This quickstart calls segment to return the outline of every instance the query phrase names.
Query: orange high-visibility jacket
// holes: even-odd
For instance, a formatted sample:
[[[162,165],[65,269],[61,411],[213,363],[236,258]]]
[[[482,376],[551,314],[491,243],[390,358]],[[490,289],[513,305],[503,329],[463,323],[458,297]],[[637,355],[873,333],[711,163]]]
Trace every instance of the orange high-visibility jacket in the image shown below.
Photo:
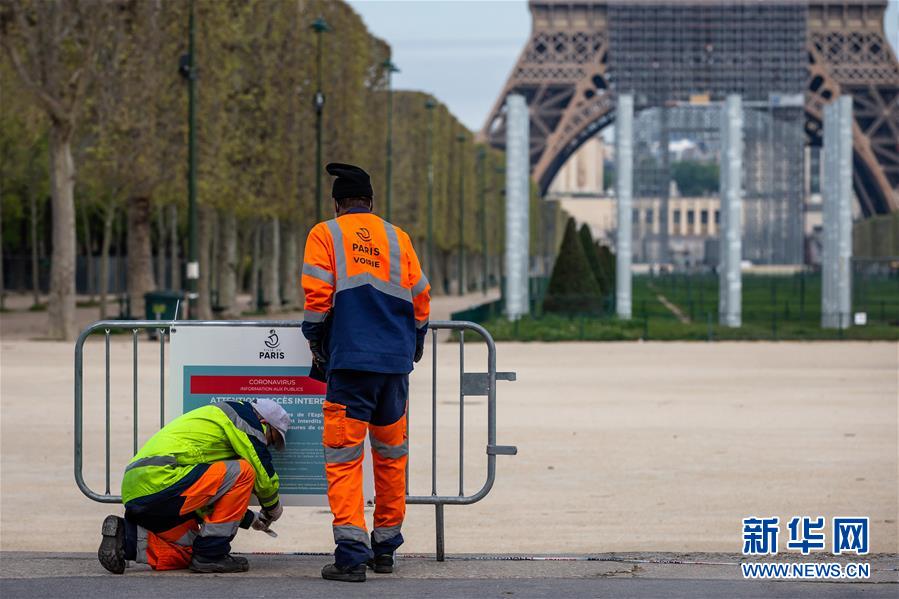
[[[318,224],[311,230],[306,241],[302,280],[305,297],[303,332],[308,340],[324,342],[323,350],[328,354],[328,369],[349,369],[386,373],[411,373],[416,346],[424,342],[430,310],[430,287],[408,235],[400,228],[363,209],[354,209],[338,218]],[[328,330],[324,330],[324,322],[329,313]]]

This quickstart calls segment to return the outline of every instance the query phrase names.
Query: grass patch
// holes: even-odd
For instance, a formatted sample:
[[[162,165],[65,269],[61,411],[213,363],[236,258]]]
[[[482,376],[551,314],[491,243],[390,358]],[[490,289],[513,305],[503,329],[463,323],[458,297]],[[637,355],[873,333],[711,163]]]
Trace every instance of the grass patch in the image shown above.
[[[682,323],[672,317],[653,317],[644,319],[638,316],[628,322],[613,318],[546,316],[540,318],[526,317],[516,322],[510,322],[501,318],[490,320],[484,324],[496,341],[618,341],[651,340],[667,341],[686,340],[691,341],[730,340],[750,341],[791,340],[899,340],[899,327],[877,324],[843,330],[823,329],[818,326],[805,323],[787,322],[770,327],[750,322],[737,329],[701,322]]]
[[[672,274],[661,276],[638,275],[633,277],[632,298],[632,320],[623,322],[608,312],[603,316],[577,315],[533,315],[512,324],[496,312],[483,322],[496,340],[541,341],[690,340],[700,341],[719,340],[759,341],[764,340],[899,340],[899,280],[895,277],[866,278],[858,277],[853,288],[853,311],[868,313],[868,324],[843,330],[821,329],[821,277],[817,274],[802,274],[781,276],[743,275],[742,326],[735,329],[718,325],[718,278],[714,275],[694,275]],[[660,300],[660,295],[678,308],[689,322],[682,322]]]
[[[48,307],[46,303],[36,303],[31,305],[28,309],[29,312],[43,312],[47,311]]]

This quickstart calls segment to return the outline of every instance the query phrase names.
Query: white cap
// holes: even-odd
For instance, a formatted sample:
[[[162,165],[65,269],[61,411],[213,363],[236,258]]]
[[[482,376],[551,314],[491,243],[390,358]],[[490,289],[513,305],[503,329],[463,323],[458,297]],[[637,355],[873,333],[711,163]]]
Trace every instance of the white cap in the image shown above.
[[[270,399],[258,399],[253,402],[252,405],[257,414],[262,418],[280,434],[281,440],[280,444],[276,443],[276,448],[281,449],[286,443],[286,437],[290,422],[290,417],[281,405]]]

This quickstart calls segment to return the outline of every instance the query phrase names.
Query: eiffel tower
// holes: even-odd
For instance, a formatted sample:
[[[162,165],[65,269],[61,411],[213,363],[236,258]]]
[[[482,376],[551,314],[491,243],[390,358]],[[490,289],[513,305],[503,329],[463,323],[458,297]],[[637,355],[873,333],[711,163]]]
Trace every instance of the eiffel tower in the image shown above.
[[[842,93],[853,96],[854,190],[864,216],[899,210],[899,65],[883,31],[884,0],[531,0],[532,33],[480,133],[493,147],[505,147],[504,100],[510,92],[524,95],[530,108],[531,172],[543,193],[567,159],[579,146],[615,120],[615,92],[635,93],[639,109],[686,101],[698,95],[717,103],[729,93],[740,93],[746,101],[768,102],[773,94],[802,94],[797,112],[803,145],[821,146],[823,106]]]

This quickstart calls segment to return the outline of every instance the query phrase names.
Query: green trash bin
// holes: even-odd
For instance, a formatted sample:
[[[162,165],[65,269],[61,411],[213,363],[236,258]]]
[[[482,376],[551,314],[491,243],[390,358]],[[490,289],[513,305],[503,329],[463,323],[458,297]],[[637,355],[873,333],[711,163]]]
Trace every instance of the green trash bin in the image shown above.
[[[182,317],[184,313],[184,296],[183,292],[170,290],[160,290],[149,292],[144,294],[145,304],[145,319],[149,320],[172,321]],[[150,337],[155,339],[155,330],[149,329]]]

